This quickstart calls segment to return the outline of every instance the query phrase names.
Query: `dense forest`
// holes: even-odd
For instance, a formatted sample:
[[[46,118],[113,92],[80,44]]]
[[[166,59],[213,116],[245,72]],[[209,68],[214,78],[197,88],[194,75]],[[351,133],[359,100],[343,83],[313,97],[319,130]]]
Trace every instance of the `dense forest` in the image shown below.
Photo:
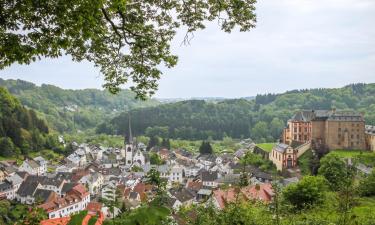
[[[57,137],[50,135],[48,126],[43,120],[38,118],[34,110],[30,110],[21,105],[18,99],[14,97],[4,88],[0,87],[0,156],[7,157],[17,156],[21,154],[26,155],[30,151],[34,151],[46,148],[54,148],[57,144]]]
[[[357,110],[364,113],[367,124],[375,124],[375,84],[353,84],[342,88],[330,89],[320,89],[298,90],[291,91],[281,94],[275,94],[257,95],[254,100],[239,99],[225,100],[216,103],[202,100],[192,100],[160,105],[155,107],[142,108],[130,110],[133,132],[138,135],[143,134],[150,136],[156,135],[161,137],[170,138],[193,139],[205,139],[209,138],[218,139],[228,136],[233,138],[250,137],[257,141],[273,141],[279,138],[283,127],[295,111],[303,109],[330,109],[335,108],[340,110],[350,109]],[[100,124],[97,129],[97,133],[118,134],[127,134],[129,112],[125,112],[106,123]]]
[[[135,94],[128,90],[123,90],[116,95],[111,94],[105,90],[92,89],[76,90],[67,90],[51,85],[44,85],[38,86],[30,82],[19,80],[4,80],[0,78],[0,86],[8,89],[11,94],[17,97],[24,106],[31,108],[37,111],[39,115],[45,118],[51,128],[60,132],[68,132],[78,130],[83,130],[93,128],[99,123],[108,120],[120,112],[140,107],[154,106],[160,103],[155,100],[140,101],[135,99]]]

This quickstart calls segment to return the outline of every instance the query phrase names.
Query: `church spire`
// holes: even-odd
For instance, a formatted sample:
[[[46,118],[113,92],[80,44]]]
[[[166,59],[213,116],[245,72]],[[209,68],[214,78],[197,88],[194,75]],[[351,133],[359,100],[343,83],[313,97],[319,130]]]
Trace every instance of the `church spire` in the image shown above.
[[[133,143],[133,139],[131,127],[131,115],[129,112],[129,118],[128,116],[129,120],[128,123],[129,121],[129,140],[128,140],[130,145],[131,144]]]

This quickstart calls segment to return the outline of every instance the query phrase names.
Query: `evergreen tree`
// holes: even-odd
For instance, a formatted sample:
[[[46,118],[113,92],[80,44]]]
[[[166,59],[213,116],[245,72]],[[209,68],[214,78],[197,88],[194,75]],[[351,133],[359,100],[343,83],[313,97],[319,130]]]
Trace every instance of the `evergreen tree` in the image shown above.
[[[206,141],[202,141],[202,143],[200,147],[199,146],[199,150],[200,154],[212,154],[213,152],[212,146],[211,146],[210,142]]]
[[[0,156],[7,157],[13,156],[15,153],[15,147],[11,139],[6,137],[2,137],[1,139],[0,137]]]

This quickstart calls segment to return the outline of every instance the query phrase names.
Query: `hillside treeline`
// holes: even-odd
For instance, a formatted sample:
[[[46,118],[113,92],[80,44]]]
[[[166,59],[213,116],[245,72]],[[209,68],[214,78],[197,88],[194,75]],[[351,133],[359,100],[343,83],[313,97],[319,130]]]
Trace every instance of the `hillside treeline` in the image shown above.
[[[34,151],[46,148],[50,149],[57,145],[57,138],[49,134],[49,129],[44,120],[38,118],[34,110],[30,110],[21,105],[19,101],[14,97],[4,88],[0,87],[0,156],[9,157],[22,154],[26,155],[30,151]]]
[[[108,120],[123,111],[139,107],[154,106],[159,103],[154,100],[144,101],[136,100],[133,92],[125,90],[116,95],[110,94],[108,91],[95,89],[73,90],[64,89],[51,85],[44,85],[38,86],[30,82],[19,80],[6,80],[0,79],[0,86],[7,88],[11,94],[16,96],[22,104],[39,112],[46,120],[51,128],[60,132],[67,132],[95,128],[100,123]]]
[[[330,109],[335,108],[339,110],[346,110],[353,109],[364,113],[367,124],[375,124],[375,84],[353,84],[342,88],[330,89],[319,89],[297,90],[290,91],[283,94],[273,94],[259,95],[253,100],[237,99],[239,100],[226,100],[216,103],[208,102],[201,100],[184,101],[151,107],[130,110],[133,132],[137,135],[156,135],[167,138],[196,139],[205,139],[209,138],[218,139],[228,136],[233,138],[250,137],[257,141],[274,141],[280,137],[282,129],[286,124],[287,120],[298,110],[305,109]],[[100,124],[97,128],[97,133],[118,134],[128,134],[128,122],[129,112],[125,112],[108,122]]]

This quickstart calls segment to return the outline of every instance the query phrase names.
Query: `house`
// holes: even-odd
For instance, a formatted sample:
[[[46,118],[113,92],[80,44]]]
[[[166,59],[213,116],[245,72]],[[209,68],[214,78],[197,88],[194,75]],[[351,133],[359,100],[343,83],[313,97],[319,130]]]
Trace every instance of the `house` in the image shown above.
[[[197,157],[198,163],[202,164],[204,169],[207,170],[215,163],[216,163],[216,159],[217,157],[215,155],[211,154],[202,154]]]
[[[24,180],[24,177],[23,177],[17,173],[14,174],[8,177],[4,180],[8,183],[12,185],[12,189],[11,190],[9,189],[7,194],[8,194],[7,198],[12,200],[15,199],[16,195],[16,193]]]
[[[58,197],[45,203],[38,206],[46,211],[50,219],[57,218],[65,217],[83,210],[87,207],[90,200],[90,195],[89,193],[82,184],[72,187],[72,190],[68,191],[64,197]]]
[[[238,191],[234,188],[230,188],[225,190],[221,189],[215,190],[213,191],[212,202],[216,208],[220,209],[224,209],[228,203],[231,203],[237,200],[237,194],[241,201],[247,201],[251,200],[258,201],[265,203],[270,203],[274,194],[271,184],[257,184],[250,186],[244,187]]]
[[[218,174],[217,172],[203,171],[202,170],[200,177],[201,180],[204,187],[215,188],[218,186],[217,180],[218,178]]]
[[[269,154],[269,158],[276,166],[278,171],[279,170],[280,171],[286,168],[286,169],[295,167],[297,163],[297,153],[292,147],[288,145],[283,143],[280,143],[275,146],[274,146],[272,150]]]
[[[166,205],[167,205],[169,209],[172,209],[176,211],[180,209],[179,208],[183,205],[182,204],[177,198],[173,197],[168,197],[166,201]]]
[[[169,182],[176,183],[182,183],[183,181],[183,170],[181,166],[173,166],[170,170]]]
[[[13,186],[10,182],[5,180],[6,181],[0,182],[0,199],[9,199],[11,200],[15,198],[15,192],[13,188]]]
[[[190,166],[185,168],[185,177],[193,177],[197,176],[199,171],[200,171],[200,168],[198,166],[194,165]]]
[[[34,157],[36,158],[32,159],[40,165],[40,173],[43,174],[47,173],[47,169],[48,161],[43,158],[44,157],[39,156],[38,157]]]
[[[38,189],[41,189],[55,192],[58,196],[60,196],[62,191],[63,186],[66,181],[66,180],[55,177],[52,178],[44,176],[29,175],[26,178],[22,183],[16,193],[16,200],[24,204],[33,204],[35,201],[35,194]]]
[[[169,192],[172,197],[173,198],[177,199],[181,204],[180,203],[178,207],[177,205],[177,208],[181,206],[181,205],[188,206],[192,204],[194,200],[196,195],[194,193],[187,189],[182,187],[183,188],[173,188],[169,190]]]
[[[19,168],[18,171],[23,171],[28,173],[32,175],[43,175],[46,171],[46,165],[44,166],[40,165],[39,162],[35,161],[31,159],[26,159]]]
[[[105,218],[104,214],[102,212],[102,204],[100,203],[95,202],[91,202],[87,205],[86,209],[88,213],[87,214],[83,219],[82,217],[82,223],[83,225],[90,224],[89,222],[92,217],[96,216],[97,220],[96,219],[95,225],[102,225]],[[66,225],[70,224],[70,220],[73,219],[69,216],[66,217],[49,219],[44,220],[39,223],[42,225]]]
[[[82,177],[78,182],[79,183],[83,184],[88,187],[88,189],[91,195],[93,195],[98,194],[101,189],[104,182],[104,178],[102,174],[97,172],[93,172]]]

